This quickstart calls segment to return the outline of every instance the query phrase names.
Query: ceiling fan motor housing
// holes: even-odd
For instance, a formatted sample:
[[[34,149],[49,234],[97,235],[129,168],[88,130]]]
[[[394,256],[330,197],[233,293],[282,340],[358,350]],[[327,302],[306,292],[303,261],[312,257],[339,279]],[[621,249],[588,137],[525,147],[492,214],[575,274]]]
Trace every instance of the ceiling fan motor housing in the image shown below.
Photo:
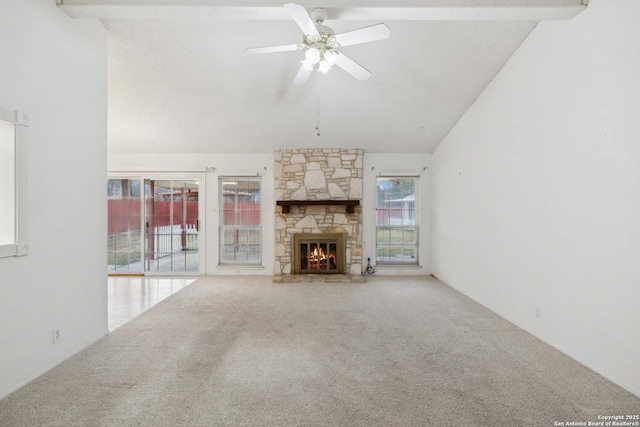
[[[335,33],[331,28],[321,25],[316,25],[316,27],[318,31],[319,34],[329,36],[333,36],[336,34]]]

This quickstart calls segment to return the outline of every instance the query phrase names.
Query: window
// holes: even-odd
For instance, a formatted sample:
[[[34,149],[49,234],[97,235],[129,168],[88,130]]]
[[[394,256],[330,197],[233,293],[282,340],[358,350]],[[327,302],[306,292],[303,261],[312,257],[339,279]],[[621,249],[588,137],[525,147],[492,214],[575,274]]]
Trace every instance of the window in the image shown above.
[[[377,182],[376,227],[376,260],[378,264],[418,264],[418,223],[417,206],[418,200],[417,195],[418,177],[378,177]]]
[[[241,178],[235,177],[233,178],[220,178],[220,264],[252,264],[259,265],[261,261],[261,215],[260,178]]]
[[[27,116],[18,112],[0,108],[0,244],[0,257],[18,256],[27,255],[29,251],[29,245],[27,239],[27,135],[28,120]]]

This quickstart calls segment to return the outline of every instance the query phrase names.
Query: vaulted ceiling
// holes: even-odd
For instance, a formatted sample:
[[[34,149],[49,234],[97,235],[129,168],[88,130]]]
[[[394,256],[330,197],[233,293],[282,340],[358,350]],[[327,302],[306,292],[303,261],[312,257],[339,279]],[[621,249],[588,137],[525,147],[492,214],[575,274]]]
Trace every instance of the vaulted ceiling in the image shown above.
[[[382,22],[391,29],[391,39],[341,48],[342,52],[373,73],[367,81],[358,81],[337,67],[325,74],[315,73],[304,86],[292,85],[304,54],[299,51],[247,56],[245,48],[301,43],[303,33],[281,6],[259,0],[235,1],[232,6],[220,0],[202,0],[196,4],[172,0],[110,0],[64,0],[59,7],[73,17],[102,19],[109,33],[109,152],[175,153],[269,153],[275,149],[313,147],[361,148],[371,152],[432,152],[534,28],[542,19],[570,19],[584,9],[583,0],[406,0],[393,2],[328,0],[323,3],[297,1],[310,11],[315,7],[324,7],[329,15],[324,24],[339,33]]]

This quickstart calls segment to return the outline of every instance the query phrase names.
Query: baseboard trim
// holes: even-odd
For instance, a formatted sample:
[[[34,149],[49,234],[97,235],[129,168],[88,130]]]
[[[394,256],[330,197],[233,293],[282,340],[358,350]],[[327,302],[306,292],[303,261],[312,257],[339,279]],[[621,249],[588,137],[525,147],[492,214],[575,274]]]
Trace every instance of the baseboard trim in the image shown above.
[[[68,355],[61,360],[50,365],[39,371],[35,374],[22,381],[1,394],[0,395],[0,400],[2,400],[21,388],[45,374],[57,366],[86,349],[110,333],[108,330],[96,338],[85,345],[73,351]]]

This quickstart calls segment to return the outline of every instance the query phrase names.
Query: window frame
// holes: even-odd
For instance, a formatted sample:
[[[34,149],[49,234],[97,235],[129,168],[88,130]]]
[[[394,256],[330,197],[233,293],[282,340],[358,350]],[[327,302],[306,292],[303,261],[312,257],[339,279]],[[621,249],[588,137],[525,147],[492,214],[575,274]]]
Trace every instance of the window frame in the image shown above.
[[[232,175],[230,176],[219,176],[218,183],[218,187],[219,195],[218,199],[219,207],[219,216],[218,251],[219,249],[218,262],[218,266],[262,266],[263,249],[262,234],[263,230],[262,221],[263,217],[262,212],[262,178],[256,175],[250,176],[240,176]],[[245,229],[258,229],[259,233],[258,239],[259,251],[259,256],[257,261],[229,260],[223,258],[224,254],[224,232],[230,230],[243,229],[237,225],[229,226],[225,226],[224,221],[225,208],[224,210],[225,196],[223,188],[225,182],[230,182],[233,181],[253,181],[258,183],[259,187],[259,214],[260,221],[258,225],[243,228]],[[236,205],[235,209],[236,215],[238,210]]]
[[[375,240],[376,244],[375,255],[376,265],[387,266],[414,266],[419,265],[419,175],[381,175],[376,177],[376,202],[375,209],[376,213],[375,220]],[[385,210],[379,207],[378,192],[378,188],[381,182],[391,180],[412,180],[414,186],[413,199],[413,208],[409,211],[412,216],[412,224],[401,224],[392,225],[390,222],[391,216],[389,215],[389,223],[379,223],[379,212]],[[400,232],[404,241],[405,230],[412,230],[414,237],[414,243],[406,243],[402,241],[399,243],[380,243],[379,238],[381,230],[388,230],[390,236],[391,230],[396,230]],[[379,258],[379,249],[398,249],[402,252],[406,249],[413,249],[415,257],[408,261],[390,261]],[[400,208],[402,213],[404,208]]]
[[[24,256],[30,254],[30,245],[28,239],[28,189],[27,182],[28,150],[27,140],[29,123],[29,119],[27,115],[15,110],[10,110],[0,107],[0,119],[14,125],[14,207],[14,231],[15,235],[13,243],[0,244],[0,258]]]

